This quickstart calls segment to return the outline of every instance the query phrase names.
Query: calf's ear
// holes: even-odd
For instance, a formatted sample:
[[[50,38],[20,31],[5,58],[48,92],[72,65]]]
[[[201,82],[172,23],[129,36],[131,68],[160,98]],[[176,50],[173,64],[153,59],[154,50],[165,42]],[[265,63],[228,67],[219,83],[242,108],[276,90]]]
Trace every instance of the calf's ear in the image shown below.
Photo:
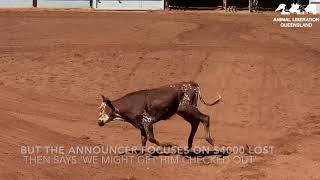
[[[115,110],[115,108],[112,103],[109,99],[110,98],[104,97],[106,96],[101,95],[102,99],[102,101],[106,103],[114,112]]]
[[[105,102],[109,99],[107,98],[103,95],[101,95],[103,103],[104,102]]]

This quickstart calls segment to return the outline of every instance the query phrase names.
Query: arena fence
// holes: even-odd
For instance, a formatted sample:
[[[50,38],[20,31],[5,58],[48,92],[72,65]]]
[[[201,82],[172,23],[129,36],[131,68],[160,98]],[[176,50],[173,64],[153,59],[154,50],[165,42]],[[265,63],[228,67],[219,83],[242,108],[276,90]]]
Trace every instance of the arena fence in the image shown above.
[[[33,1],[34,0],[0,0],[0,7],[3,8],[30,8],[34,6]]]
[[[90,0],[37,0],[37,7],[42,8],[90,8]]]
[[[228,10],[228,7],[235,7],[239,10],[248,10],[246,9],[254,10],[254,8],[258,8],[258,10],[274,10],[279,4],[283,3],[290,7],[290,3],[297,3],[301,4],[305,6],[309,4],[309,0],[0,0],[0,8],[29,8],[33,7],[46,8],[92,8],[98,10],[164,10],[166,5],[166,7],[182,9],[184,8],[193,9],[223,9]],[[320,5],[320,0],[310,0],[310,3],[315,3],[319,9]]]
[[[93,8],[99,10],[99,9],[102,10],[163,10],[164,8],[164,1],[166,0],[93,0]]]

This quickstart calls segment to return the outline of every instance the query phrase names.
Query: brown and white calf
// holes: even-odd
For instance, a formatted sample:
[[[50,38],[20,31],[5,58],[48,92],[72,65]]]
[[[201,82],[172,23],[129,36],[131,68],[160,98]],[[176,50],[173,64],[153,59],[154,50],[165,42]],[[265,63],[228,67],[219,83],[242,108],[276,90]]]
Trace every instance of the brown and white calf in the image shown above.
[[[130,123],[141,131],[142,146],[146,145],[147,140],[160,146],[171,146],[171,143],[161,143],[155,139],[153,132],[153,124],[159,121],[168,119],[176,113],[191,124],[191,131],[188,140],[188,149],[192,147],[193,140],[200,122],[204,125],[204,129],[206,134],[206,140],[213,146],[213,140],[211,137],[209,128],[210,120],[209,116],[200,112],[197,107],[197,101],[200,97],[200,101],[206,105],[211,106],[217,104],[221,99],[221,95],[212,103],[206,103],[203,99],[200,92],[200,86],[195,82],[192,81],[188,82],[183,82],[160,87],[153,89],[142,90],[130,93],[116,100],[112,101],[102,95],[102,103],[100,107],[100,115],[97,123],[102,126],[111,121],[119,119]]]

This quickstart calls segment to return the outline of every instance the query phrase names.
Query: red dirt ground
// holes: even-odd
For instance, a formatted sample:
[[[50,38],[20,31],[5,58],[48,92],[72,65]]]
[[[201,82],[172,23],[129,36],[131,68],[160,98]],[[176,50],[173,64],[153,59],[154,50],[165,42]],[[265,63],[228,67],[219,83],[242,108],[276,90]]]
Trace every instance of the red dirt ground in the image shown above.
[[[314,23],[314,27],[305,29],[281,28],[272,19],[281,15],[272,13],[254,14],[229,14],[206,12],[108,12],[64,11],[13,11],[1,10],[0,16],[0,179],[177,179],[320,179],[320,80],[320,23]],[[140,133],[129,124],[122,122],[113,122],[103,127],[97,125],[98,107],[101,93],[113,99],[133,91],[187,80],[193,80],[199,83],[206,100],[215,99],[217,91],[223,96],[223,102],[213,107],[199,106],[201,111],[211,116],[211,132],[215,139],[218,148],[225,146],[243,147],[247,145],[251,147],[268,146],[274,147],[274,151],[263,154],[230,154],[228,163],[214,162],[205,163],[201,161],[170,163],[162,163],[163,157],[152,157],[153,163],[67,164],[27,164],[20,151],[22,146],[140,146]],[[168,121],[159,122],[155,127],[155,135],[160,141],[173,142],[182,147],[186,146],[190,126],[177,115]],[[203,129],[199,128],[193,145],[209,147],[203,138],[204,134]],[[236,163],[236,157],[244,159],[254,157],[251,163]],[[135,161],[140,156],[134,155]]]

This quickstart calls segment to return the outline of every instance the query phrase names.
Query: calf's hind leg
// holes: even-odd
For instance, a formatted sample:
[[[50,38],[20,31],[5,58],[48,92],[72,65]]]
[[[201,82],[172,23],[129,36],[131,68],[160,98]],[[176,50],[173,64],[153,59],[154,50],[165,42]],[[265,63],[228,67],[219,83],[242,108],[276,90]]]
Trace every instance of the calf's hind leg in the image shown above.
[[[200,121],[192,115],[186,111],[178,111],[177,114],[183,118],[185,120],[190,123],[191,127],[191,129],[188,140],[188,149],[191,149],[192,148],[193,140],[199,125]]]
[[[201,119],[200,117],[201,120],[200,120],[204,127],[205,132],[206,134],[206,138],[207,142],[213,146],[214,146],[214,141],[211,137],[210,132],[210,117],[207,115],[201,113],[202,115]]]
[[[191,126],[191,129],[190,134],[188,140],[188,149],[191,149],[192,147],[194,137],[198,128],[200,122],[198,121],[192,121],[194,122],[190,122]]]
[[[141,133],[141,140],[142,146],[146,146],[147,138],[147,134],[145,130],[144,129],[140,129]]]
[[[206,140],[207,142],[213,146],[214,146],[214,141],[211,137],[210,132],[210,120],[209,116],[202,113],[195,107],[193,106],[186,106],[188,107],[181,108],[179,109],[178,114],[191,124],[191,130],[188,141],[188,148],[190,149],[192,146],[193,140],[198,127],[200,121],[203,124],[205,132]]]

